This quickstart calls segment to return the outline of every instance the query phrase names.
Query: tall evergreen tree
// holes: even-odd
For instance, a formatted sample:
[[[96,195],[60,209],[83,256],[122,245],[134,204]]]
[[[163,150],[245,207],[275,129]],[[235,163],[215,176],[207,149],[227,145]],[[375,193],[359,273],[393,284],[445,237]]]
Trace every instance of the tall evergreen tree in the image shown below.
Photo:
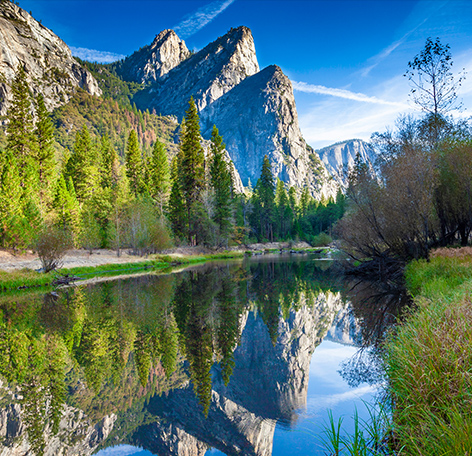
[[[291,208],[289,198],[283,182],[279,179],[277,179],[275,198],[276,208],[277,230],[278,236],[283,239],[287,238],[291,231],[293,222],[293,212]]]
[[[169,218],[171,222],[173,231],[175,236],[181,239],[188,237],[188,221],[185,203],[179,177],[179,156],[175,156],[172,162],[171,171],[171,179],[172,185],[169,200]]]
[[[5,248],[10,247],[15,238],[16,232],[15,226],[19,223],[23,216],[22,209],[22,190],[20,184],[20,177],[16,162],[11,151],[7,151],[4,157],[1,171],[0,188],[0,245]]]
[[[131,130],[128,139],[125,157],[127,174],[129,181],[131,193],[135,196],[137,196],[143,192],[143,162],[139,145],[136,130]]]
[[[299,213],[300,217],[304,217],[307,215],[310,204],[312,198],[309,192],[308,184],[307,186],[306,184],[304,188],[303,188],[299,203]]]
[[[258,212],[258,218],[259,232],[261,239],[267,239],[273,242],[274,236],[274,218],[275,206],[274,179],[272,173],[271,165],[267,155],[265,155],[263,161],[261,176],[257,183],[254,198],[254,202],[255,216]]]
[[[31,110],[31,99],[24,69],[21,63],[18,67],[16,75],[11,87],[12,95],[12,102],[7,114],[8,121],[7,128],[7,146],[17,161],[20,180],[20,185],[25,189],[33,171],[33,150],[34,146],[33,123],[33,118]]]
[[[75,234],[78,234],[80,219],[80,211],[79,204],[77,200],[71,177],[69,180],[69,186],[67,186],[65,178],[63,174],[61,174],[56,184],[56,188],[54,198],[52,203],[56,213],[56,225],[65,231]]]
[[[231,227],[232,205],[231,197],[232,195],[232,178],[230,168],[224,157],[224,152],[225,146],[216,126],[213,126],[211,141],[210,176],[210,180],[211,186],[214,192],[214,197],[213,220],[217,225],[223,238],[227,238]]]
[[[36,113],[37,119],[34,132],[36,141],[36,155],[35,155],[37,166],[39,185],[40,197],[41,203],[46,205],[50,203],[51,195],[52,182],[55,173],[54,140],[54,126],[45,105],[43,95],[39,94],[36,99]]]
[[[186,111],[184,128],[180,144],[181,156],[179,163],[179,179],[187,210],[187,214],[190,225],[188,235],[190,242],[195,233],[192,227],[191,218],[192,207],[196,202],[201,200],[203,190],[205,186],[205,171],[204,152],[202,147],[198,112],[193,97],[190,98],[188,111]]]
[[[67,162],[65,169],[66,178],[71,178],[79,201],[82,202],[89,198],[97,188],[99,184],[99,168],[100,170],[99,156],[93,144],[88,128],[85,124],[81,130],[77,132],[72,154]]]
[[[154,144],[152,154],[148,168],[149,177],[148,186],[150,196],[155,200],[161,214],[167,199],[170,188],[170,172],[167,154],[164,144],[157,140]]]
[[[107,134],[104,134],[101,138],[100,145],[101,161],[102,165],[101,174],[101,183],[102,187],[106,188],[110,188],[116,186],[119,179],[119,159],[115,149],[114,149]]]

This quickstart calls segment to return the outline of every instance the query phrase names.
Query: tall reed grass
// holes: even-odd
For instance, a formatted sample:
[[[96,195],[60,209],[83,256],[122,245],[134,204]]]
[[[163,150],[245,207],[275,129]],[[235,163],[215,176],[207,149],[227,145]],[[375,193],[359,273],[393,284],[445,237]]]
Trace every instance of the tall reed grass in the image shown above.
[[[402,455],[427,456],[472,455],[472,257],[468,255],[451,255],[447,256],[434,256],[429,263],[425,261],[412,262],[406,269],[406,279],[408,287],[415,299],[417,307],[387,340],[385,346],[385,368],[394,405],[393,416],[394,430]]]
[[[391,447],[391,414],[387,405],[387,401],[373,405],[365,403],[369,416],[367,420],[361,419],[356,408],[352,418],[354,426],[354,431],[348,434],[343,432],[342,427],[344,417],[340,417],[336,422],[331,411],[328,411],[328,422],[325,424],[324,435],[321,440],[323,446],[329,456],[382,456],[395,454]]]

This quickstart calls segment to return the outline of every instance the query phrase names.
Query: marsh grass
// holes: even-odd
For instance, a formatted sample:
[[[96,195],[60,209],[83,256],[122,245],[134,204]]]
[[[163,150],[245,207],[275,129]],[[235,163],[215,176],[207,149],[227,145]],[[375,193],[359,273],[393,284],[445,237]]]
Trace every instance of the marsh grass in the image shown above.
[[[420,261],[411,263],[406,270],[407,285],[415,297],[417,308],[387,340],[385,354],[386,371],[393,400],[395,405],[393,416],[396,437],[402,455],[472,455],[472,257],[468,255],[453,255],[449,251],[447,256],[434,256],[430,262]]]
[[[352,417],[354,428],[354,432],[347,434],[343,433],[342,424],[345,419],[341,416],[336,422],[330,409],[328,412],[328,421],[325,425],[324,436],[322,439],[322,443],[329,456],[380,456],[397,454],[391,450],[391,414],[386,402],[373,405],[364,403],[370,417],[366,420],[360,419],[357,409],[357,407]]]

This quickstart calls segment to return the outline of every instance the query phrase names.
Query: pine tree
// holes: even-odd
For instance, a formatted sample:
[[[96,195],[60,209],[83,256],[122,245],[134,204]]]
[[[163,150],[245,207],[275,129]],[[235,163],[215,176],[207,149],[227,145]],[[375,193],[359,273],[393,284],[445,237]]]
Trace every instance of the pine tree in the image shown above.
[[[0,189],[0,245],[4,248],[11,247],[15,242],[15,238],[18,231],[16,228],[23,217],[22,206],[22,190],[20,184],[20,177],[16,162],[11,151],[7,151],[3,160],[3,166],[1,170]]]
[[[197,201],[201,201],[202,195],[205,185],[205,167],[203,147],[201,145],[201,138],[198,112],[192,96],[185,117],[185,124],[180,144],[181,156],[179,163],[179,178],[181,187],[187,210],[187,214],[190,225],[188,234],[189,242],[196,234],[192,226],[191,219],[191,215],[192,207]]]
[[[214,192],[214,197],[213,220],[217,225],[223,238],[227,238],[232,225],[231,221],[232,211],[232,180],[231,171],[228,164],[224,158],[224,154],[225,146],[216,126],[213,126],[211,141],[210,184]]]
[[[99,184],[99,173],[100,165],[99,156],[92,142],[88,128],[85,124],[82,129],[77,132],[74,145],[73,152],[69,158],[66,165],[65,170],[66,177],[72,179],[78,200],[82,203],[89,198],[97,188]]]
[[[139,146],[137,134],[135,130],[131,130],[128,139],[125,156],[126,168],[126,172],[129,180],[131,193],[135,196],[137,196],[143,192],[143,161],[141,155],[141,151]]]
[[[310,202],[312,198],[309,192],[309,188],[306,184],[304,188],[303,188],[299,203],[299,211],[300,217],[304,217],[307,215]]]
[[[260,200],[261,211],[260,218],[260,229],[262,238],[264,238],[273,241],[274,235],[274,229],[273,229],[275,205],[274,183],[274,179],[272,174],[271,165],[267,155],[265,155],[263,161],[260,180],[258,180],[257,189],[257,193]]]
[[[34,132],[36,140],[36,153],[35,157],[37,166],[40,195],[40,200],[43,205],[48,205],[51,201],[51,190],[53,183],[55,172],[55,160],[53,142],[54,144],[54,126],[47,111],[42,94],[39,94],[36,99],[36,113],[37,119]]]
[[[170,175],[169,164],[166,150],[164,144],[157,140],[154,144],[152,154],[148,168],[149,178],[148,184],[149,188],[149,193],[156,203],[161,214],[166,203],[166,202],[170,188]]]
[[[16,75],[11,87],[12,95],[12,102],[7,114],[8,121],[7,128],[7,148],[10,150],[17,161],[21,188],[26,188],[33,172],[33,152],[34,146],[33,123],[33,117],[31,111],[31,99],[24,69],[21,63],[18,67]]]
[[[52,204],[56,214],[56,225],[63,230],[74,234],[78,233],[80,218],[80,210],[71,178],[69,178],[69,186],[66,185],[64,174],[61,174],[56,184],[56,189],[53,202]]]
[[[288,236],[291,230],[293,222],[293,213],[290,204],[289,198],[283,183],[280,179],[277,179],[276,191],[275,196],[276,210],[277,226],[278,236],[284,239]]]
[[[101,183],[102,187],[107,188],[111,188],[117,185],[119,178],[119,159],[115,149],[113,147],[107,134],[106,134],[101,137],[100,145],[101,161],[102,165],[101,174]]]
[[[188,236],[188,221],[185,203],[179,177],[179,156],[175,156],[172,162],[171,171],[171,179],[172,185],[168,203],[169,209],[169,217],[174,234],[178,238],[183,239]]]

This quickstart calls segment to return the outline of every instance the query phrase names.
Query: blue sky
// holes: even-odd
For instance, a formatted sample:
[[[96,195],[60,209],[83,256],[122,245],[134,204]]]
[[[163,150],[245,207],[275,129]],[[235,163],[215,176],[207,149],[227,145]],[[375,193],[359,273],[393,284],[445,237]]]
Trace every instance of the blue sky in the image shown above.
[[[208,0],[20,0],[20,5],[57,34],[72,48],[74,54],[93,60],[109,60],[127,55],[147,44],[163,29],[172,28],[185,40],[188,48],[199,50],[232,27],[245,25],[252,29],[260,68],[277,63],[293,82],[302,134],[311,146],[318,148],[344,139],[357,138],[368,139],[374,131],[383,131],[393,124],[400,113],[416,112],[408,98],[409,82],[403,76],[408,62],[421,50],[427,37],[440,37],[441,41],[450,44],[456,71],[465,68],[471,72],[458,93],[466,108],[472,109],[472,1],[468,0],[364,0],[323,1],[311,0]]]

